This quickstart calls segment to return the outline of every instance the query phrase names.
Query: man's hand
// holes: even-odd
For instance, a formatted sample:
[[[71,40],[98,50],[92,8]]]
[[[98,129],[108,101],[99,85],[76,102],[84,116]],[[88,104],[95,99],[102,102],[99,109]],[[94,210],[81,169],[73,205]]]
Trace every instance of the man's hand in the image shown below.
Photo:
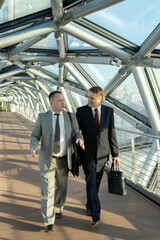
[[[84,143],[82,139],[78,139],[76,140],[76,144],[78,144],[84,151],[85,149]]]
[[[35,147],[31,149],[31,154],[34,159],[36,156],[36,152],[39,150],[37,149],[39,148]]]
[[[120,166],[120,162],[118,157],[114,157],[113,159],[112,157],[112,161],[115,165],[115,163],[118,163],[118,166]]]

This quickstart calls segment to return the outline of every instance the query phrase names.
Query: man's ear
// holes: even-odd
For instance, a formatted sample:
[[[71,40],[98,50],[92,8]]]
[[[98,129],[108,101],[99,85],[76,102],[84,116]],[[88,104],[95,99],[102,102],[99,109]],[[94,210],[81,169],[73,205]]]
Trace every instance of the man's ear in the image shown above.
[[[100,101],[104,100],[103,99],[103,97],[102,96],[98,96],[100,97]]]

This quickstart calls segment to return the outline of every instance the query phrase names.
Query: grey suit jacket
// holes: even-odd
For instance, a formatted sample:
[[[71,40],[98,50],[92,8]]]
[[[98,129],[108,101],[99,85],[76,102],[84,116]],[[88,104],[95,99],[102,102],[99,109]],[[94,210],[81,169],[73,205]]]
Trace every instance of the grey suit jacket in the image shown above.
[[[30,139],[30,149],[34,148],[32,147],[37,147],[39,141],[41,140],[41,145],[39,155],[39,166],[41,170],[47,170],[50,168],[52,159],[53,144],[54,140],[53,135],[52,111],[51,110],[44,113],[39,113],[38,118],[35,123]],[[73,149],[72,145],[73,141],[75,141],[79,138],[83,140],[83,138],[79,131],[78,123],[75,114],[71,113],[72,121],[72,127],[69,117],[68,112],[64,111],[63,112],[64,119],[65,125],[66,136],[67,154],[67,160],[69,171],[72,167],[71,156]]]

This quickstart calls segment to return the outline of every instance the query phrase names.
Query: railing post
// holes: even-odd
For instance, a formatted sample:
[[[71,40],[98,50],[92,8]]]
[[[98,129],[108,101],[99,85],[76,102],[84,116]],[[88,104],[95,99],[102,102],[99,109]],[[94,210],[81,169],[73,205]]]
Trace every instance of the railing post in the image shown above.
[[[157,140],[157,162],[158,164],[157,171],[158,169],[157,174],[157,187],[156,191],[157,195],[160,195],[160,141],[158,138]]]
[[[134,181],[135,181],[135,147],[133,135],[132,133],[131,142],[132,156],[131,172],[131,180]]]

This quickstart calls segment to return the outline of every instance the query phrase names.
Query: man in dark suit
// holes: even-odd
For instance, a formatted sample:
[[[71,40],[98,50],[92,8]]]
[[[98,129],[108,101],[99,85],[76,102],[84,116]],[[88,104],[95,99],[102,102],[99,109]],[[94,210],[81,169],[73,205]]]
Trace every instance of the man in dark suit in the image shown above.
[[[78,121],[77,123],[76,115],[72,113],[70,115],[64,110],[65,106],[65,100],[63,94],[59,91],[50,92],[49,99],[51,110],[39,114],[32,132],[30,140],[30,147],[32,156],[35,157],[38,149],[37,145],[41,139],[41,146],[39,156],[39,162],[41,182],[41,210],[44,223],[45,227],[45,232],[52,232],[54,223],[56,218],[61,218],[64,205],[66,200],[67,186],[68,174],[68,170],[72,169],[72,164],[71,157],[73,149],[73,140],[78,144],[84,149],[83,137],[79,132]],[[69,121],[71,116],[72,121],[73,122]]]
[[[103,98],[103,89],[97,86],[96,86],[89,89],[88,96],[88,105],[82,106],[77,109],[77,119],[84,138],[85,150],[81,152],[81,156],[82,166],[85,174],[86,186],[87,202],[86,206],[88,215],[92,216],[93,223],[92,221],[91,227],[95,227],[99,226],[100,214],[101,207],[100,202],[98,197],[98,193],[104,169],[106,163],[109,159],[109,155],[111,151],[113,163],[117,162],[119,166],[118,147],[115,130],[114,123],[114,116],[113,109],[109,107],[102,105],[101,102]]]

